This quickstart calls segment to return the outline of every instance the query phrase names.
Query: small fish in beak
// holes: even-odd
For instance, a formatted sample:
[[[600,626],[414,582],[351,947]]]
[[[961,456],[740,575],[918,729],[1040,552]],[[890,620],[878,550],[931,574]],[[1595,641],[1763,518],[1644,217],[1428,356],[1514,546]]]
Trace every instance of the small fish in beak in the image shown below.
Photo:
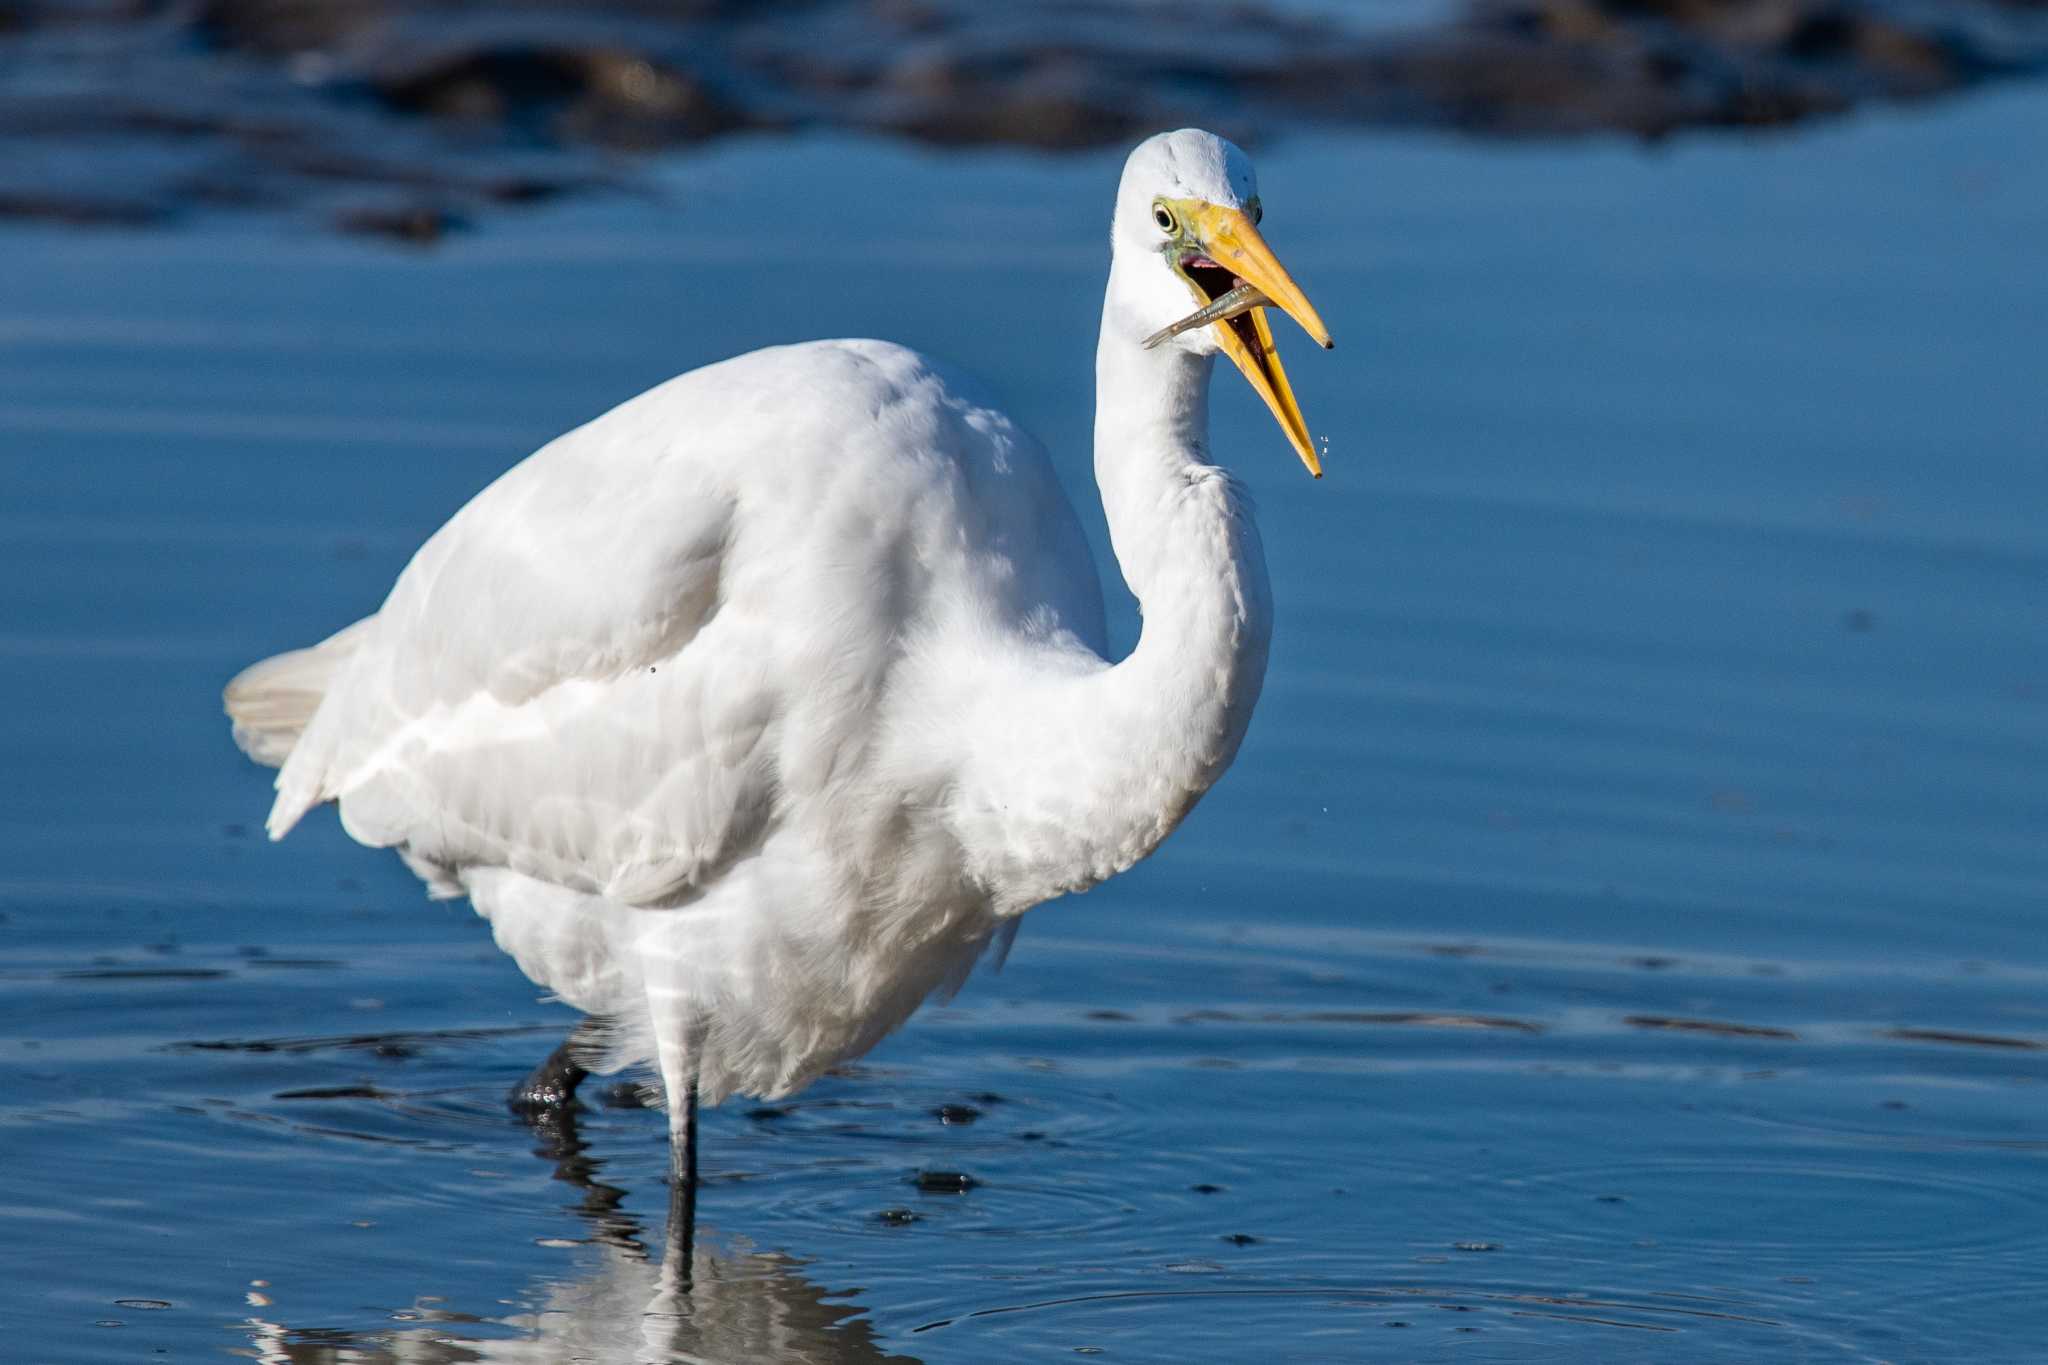
[[[1143,347],[1151,349],[1174,337],[1207,324],[1236,317],[1254,307],[1272,306],[1273,301],[1254,285],[1246,283],[1232,289],[1209,305],[1155,333],[1144,341]]]

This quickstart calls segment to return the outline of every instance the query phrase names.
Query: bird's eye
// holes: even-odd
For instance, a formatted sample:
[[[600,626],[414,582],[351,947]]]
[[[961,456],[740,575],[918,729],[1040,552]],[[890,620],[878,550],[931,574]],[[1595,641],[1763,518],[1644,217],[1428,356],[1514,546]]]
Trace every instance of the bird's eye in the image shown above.
[[[1173,213],[1164,204],[1154,204],[1154,220],[1158,227],[1164,232],[1171,234],[1177,230],[1177,221]]]

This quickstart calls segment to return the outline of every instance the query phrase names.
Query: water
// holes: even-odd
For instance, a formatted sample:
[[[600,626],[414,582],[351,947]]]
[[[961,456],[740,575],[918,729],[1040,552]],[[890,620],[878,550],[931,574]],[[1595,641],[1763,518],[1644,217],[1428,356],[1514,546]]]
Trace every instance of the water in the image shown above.
[[[2048,92],[2021,88],[1772,140],[1488,148],[1429,138],[1299,138],[1260,158],[1271,237],[1339,336],[1331,356],[1281,337],[1331,475],[1311,484],[1242,385],[1218,381],[1217,442],[1258,490],[1281,614],[1268,693],[1238,766],[1156,858],[1096,892],[1033,912],[1008,967],[790,1103],[707,1114],[701,1244],[689,1315],[656,1317],[664,1145],[657,1115],[595,1104],[572,1132],[531,1133],[499,1100],[570,1022],[493,949],[483,925],[317,817],[278,848],[260,841],[268,778],[232,752],[216,695],[235,668],[360,615],[433,525],[525,449],[672,372],[770,340],[867,331],[917,344],[987,375],[1084,489],[1092,338],[1113,157],[937,156],[859,140],[736,141],[665,168],[672,207],[591,200],[501,222],[419,257],[267,221],[156,236],[11,229],[0,241],[0,754],[0,1043],[12,1082],[1,1101],[0,1252],[10,1359],[385,1360],[1116,1360],[2029,1360],[2048,1327],[2048,1004],[2048,808],[2041,357],[2048,167],[2029,150]]]

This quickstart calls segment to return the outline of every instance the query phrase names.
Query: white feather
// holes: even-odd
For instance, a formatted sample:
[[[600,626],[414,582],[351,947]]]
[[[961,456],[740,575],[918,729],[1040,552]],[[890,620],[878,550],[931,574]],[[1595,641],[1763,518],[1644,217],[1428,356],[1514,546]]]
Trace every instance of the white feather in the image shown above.
[[[316,645],[274,656],[247,667],[229,682],[224,691],[224,707],[231,720],[233,741],[252,759],[267,766],[281,767],[318,709],[337,669],[350,657],[372,619],[357,622]]]
[[[1118,665],[1106,661],[1100,587],[1077,521],[1043,451],[963,379],[910,350],[877,341],[825,341],[749,354],[678,377],[549,444],[474,498],[420,549],[377,614],[323,645],[255,666],[229,689],[238,739],[260,760],[284,759],[269,831],[280,838],[313,806],[332,799],[355,839],[398,849],[438,894],[466,893],[529,977],[617,1027],[607,1065],[655,1060],[670,1090],[694,1080],[708,1103],[734,1091],[779,1096],[880,1040],[933,991],[955,987],[984,948],[1032,904],[1092,885],[1149,854],[1231,762],[1264,671],[1269,613],[1264,567],[1248,504],[1233,481],[1204,461],[1212,345],[1199,336],[1149,352],[1138,343],[1190,301],[1157,252],[1125,240],[1156,192],[1241,204],[1253,191],[1241,153],[1209,135],[1183,131],[1144,144],[1126,167],[1098,360],[1097,474],[1119,562],[1146,615],[1139,647]]]

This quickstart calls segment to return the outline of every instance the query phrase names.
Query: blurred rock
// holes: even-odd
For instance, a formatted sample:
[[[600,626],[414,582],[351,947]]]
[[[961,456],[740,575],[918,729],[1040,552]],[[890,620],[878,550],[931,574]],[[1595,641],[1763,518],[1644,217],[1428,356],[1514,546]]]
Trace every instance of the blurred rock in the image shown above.
[[[395,205],[361,205],[342,209],[336,213],[334,220],[336,228],[352,234],[380,236],[412,245],[425,246],[439,242],[447,233],[466,227],[468,222],[460,215],[432,204],[399,204]]]

